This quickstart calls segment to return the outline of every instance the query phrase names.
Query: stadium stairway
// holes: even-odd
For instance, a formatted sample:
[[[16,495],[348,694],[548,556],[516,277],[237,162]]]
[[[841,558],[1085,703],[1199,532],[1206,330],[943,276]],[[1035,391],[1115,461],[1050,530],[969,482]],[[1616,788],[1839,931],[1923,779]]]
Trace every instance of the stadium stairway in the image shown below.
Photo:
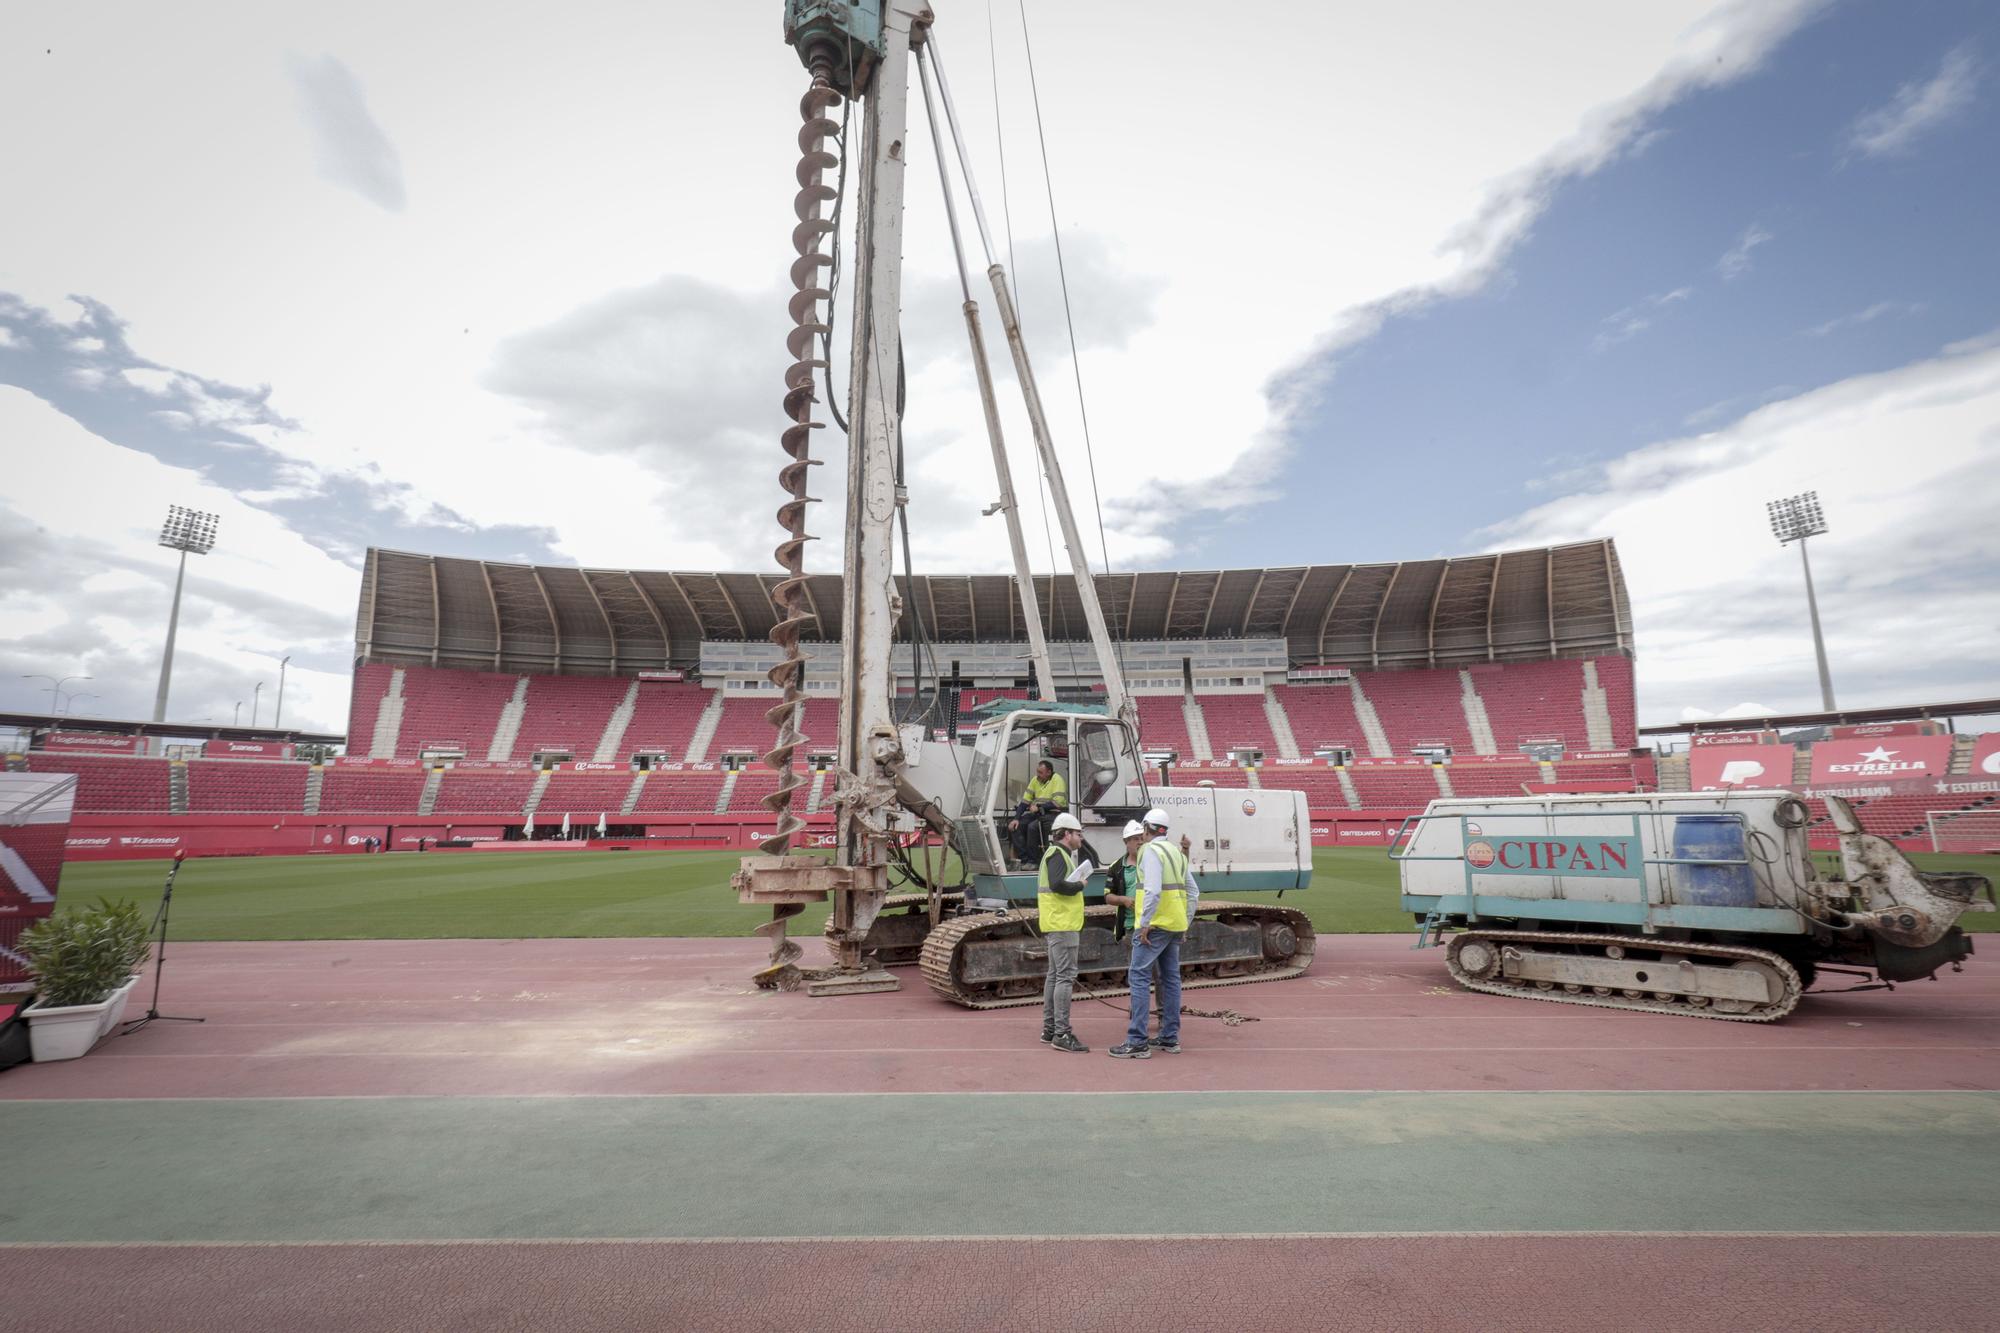
[[[1365,693],[1358,673],[1352,680],[1350,687],[1355,714],[1369,749],[1370,758],[1394,758],[1394,751],[1375,708]]]
[[[1280,758],[1295,760],[1303,757],[1282,702],[1268,684],[1263,692],[1263,706]]]
[[[1953,744],[1947,771],[1949,775],[1965,775],[1971,773],[1971,761],[1978,742],[1978,735],[1971,733],[1959,733],[1953,737]]]
[[[373,725],[368,753],[371,757],[382,758],[396,757],[406,700],[406,671],[400,667],[392,670],[388,691],[380,700]]]
[[[186,814],[189,808],[187,771],[184,761],[176,759],[169,762],[169,809],[173,814]]]
[[[623,698],[611,714],[592,754],[592,761],[601,763],[618,761],[619,747],[636,711],[639,683],[635,678],[630,684]]]
[[[1453,786],[1448,768],[1443,765],[1432,765],[1431,768],[1441,794],[1447,798],[1455,798],[1457,794]]]
[[[631,815],[636,809],[647,780],[648,772],[642,769],[634,773],[632,782],[620,807],[620,815]]]
[[[1201,761],[1212,761],[1214,756],[1205,716],[1197,697],[1191,692],[1183,695],[1182,712],[1194,758]]]
[[[1587,659],[1583,662],[1584,683],[1582,694],[1582,705],[1587,728],[1589,748],[1595,751],[1603,751],[1617,748],[1607,694],[1599,680],[1595,661]]]
[[[720,689],[713,691],[702,713],[688,742],[685,760],[690,763],[700,763],[706,761],[709,748],[722,718],[724,707],[723,693]]]
[[[490,761],[510,761],[526,709],[530,678],[524,676],[518,679],[512,696],[500,712],[486,757]]]
[[[440,766],[434,766],[427,771],[423,788],[419,798],[418,811],[419,815],[428,816],[433,813],[442,783],[445,770]]]
[[[525,816],[532,816],[538,811],[553,775],[553,769],[543,769],[538,771],[528,794],[524,801],[522,812]]]
[[[1462,688],[1461,705],[1469,733],[1474,743],[1474,752],[1483,755],[1497,754],[1498,750],[1485,702],[1478,693],[1474,677],[1470,671],[1462,669],[1459,673]]]
[[[1688,792],[1691,787],[1688,755],[1682,754],[1660,755],[1657,764],[1658,789],[1662,792]]]
[[[306,788],[303,809],[304,814],[317,816],[320,812],[320,802],[325,770],[319,763],[314,763],[309,768],[306,779]]]
[[[1794,786],[1803,787],[1810,784],[1812,775],[1811,746],[1800,746],[1795,749],[1793,771],[1791,777]]]
[[[1346,767],[1344,765],[1333,768],[1347,806],[1351,810],[1363,809],[1358,792]]]
[[[822,767],[813,772],[804,810],[808,815],[817,813],[820,809],[830,770]]]
[[[729,769],[726,774],[717,795],[712,813],[722,814],[728,811],[733,794],[742,769]]]

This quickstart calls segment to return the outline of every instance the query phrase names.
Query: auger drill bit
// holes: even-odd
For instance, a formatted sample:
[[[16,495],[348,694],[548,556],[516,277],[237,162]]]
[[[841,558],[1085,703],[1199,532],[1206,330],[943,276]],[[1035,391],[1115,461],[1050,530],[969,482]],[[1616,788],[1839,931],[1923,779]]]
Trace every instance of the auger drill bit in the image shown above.
[[[825,113],[842,99],[831,85],[829,68],[816,63],[811,86],[802,98],[793,243],[797,256],[789,270],[795,291],[788,304],[794,326],[785,341],[793,360],[785,371],[784,411],[790,422],[780,441],[790,460],[780,471],[780,482],[790,498],[776,512],[786,536],[773,553],[784,574],[770,594],[780,616],[767,635],[784,656],[767,674],[783,696],[766,714],[776,731],[775,743],[761,758],[779,776],[778,788],[761,799],[774,816],[774,832],[759,844],[765,854],[785,855],[807,823],[793,811],[795,793],[806,784],[796,768],[795,751],[808,738],[801,732],[805,655],[798,645],[803,628],[815,620],[805,596],[804,548],[813,538],[806,532],[806,508],[816,500],[807,494],[807,475],[820,461],[811,457],[811,433],[824,424],[812,419],[816,372],[828,364],[816,354],[830,327],[821,318],[821,303],[832,298],[820,272],[833,262],[819,247],[835,225],[822,215],[822,206],[836,198],[837,190],[823,182],[823,173],[839,163],[825,143],[839,128]],[[799,956],[799,947],[785,938],[785,919],[799,910],[796,905],[776,905],[771,921],[758,929],[773,941],[771,969],[781,969]]]

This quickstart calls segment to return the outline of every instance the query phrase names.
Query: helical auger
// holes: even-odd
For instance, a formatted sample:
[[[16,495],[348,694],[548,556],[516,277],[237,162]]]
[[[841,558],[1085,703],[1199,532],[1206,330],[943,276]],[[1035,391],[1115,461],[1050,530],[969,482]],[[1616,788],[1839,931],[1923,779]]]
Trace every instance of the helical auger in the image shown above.
[[[776,731],[776,740],[762,762],[780,776],[777,788],[762,799],[775,818],[774,832],[759,844],[766,854],[784,855],[807,824],[793,809],[796,792],[807,784],[795,765],[796,749],[808,739],[802,732],[805,656],[799,645],[801,633],[815,618],[805,593],[804,550],[811,537],[806,530],[806,509],[817,500],[807,494],[807,476],[820,461],[811,457],[811,436],[823,423],[813,420],[816,372],[829,364],[819,354],[830,326],[822,320],[821,303],[832,299],[822,273],[834,260],[819,247],[836,225],[821,213],[824,205],[838,197],[835,188],[824,183],[824,173],[839,163],[825,144],[840,128],[826,113],[841,101],[827,66],[815,63],[811,86],[802,98],[793,243],[797,256],[789,269],[794,291],[788,305],[794,326],[786,340],[792,361],[785,371],[784,411],[790,422],[780,440],[790,460],[780,471],[780,482],[789,497],[776,513],[787,535],[773,553],[784,574],[770,594],[780,616],[767,635],[784,656],[766,675],[783,694],[766,715]]]

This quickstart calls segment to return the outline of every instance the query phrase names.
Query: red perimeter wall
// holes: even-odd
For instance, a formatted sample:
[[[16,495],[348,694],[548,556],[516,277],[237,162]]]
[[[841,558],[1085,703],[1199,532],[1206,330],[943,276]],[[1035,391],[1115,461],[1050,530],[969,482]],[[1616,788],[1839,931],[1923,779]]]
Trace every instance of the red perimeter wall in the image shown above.
[[[71,861],[165,858],[184,850],[190,857],[362,853],[362,840],[370,836],[387,841],[393,850],[414,850],[418,839],[443,839],[448,828],[456,837],[492,840],[495,850],[553,850],[572,845],[560,842],[500,843],[502,829],[512,822],[489,816],[382,818],[324,816],[220,815],[163,816],[142,815],[79,815],[69,829],[65,856]],[[643,824],[648,834],[642,839],[592,839],[590,845],[669,849],[750,849],[771,830],[769,824],[755,817],[693,815],[620,819],[623,825]],[[1311,837],[1315,846],[1385,846],[1406,814],[1422,813],[1415,810],[1314,812]],[[831,821],[821,820],[801,838],[805,844],[831,845]]]

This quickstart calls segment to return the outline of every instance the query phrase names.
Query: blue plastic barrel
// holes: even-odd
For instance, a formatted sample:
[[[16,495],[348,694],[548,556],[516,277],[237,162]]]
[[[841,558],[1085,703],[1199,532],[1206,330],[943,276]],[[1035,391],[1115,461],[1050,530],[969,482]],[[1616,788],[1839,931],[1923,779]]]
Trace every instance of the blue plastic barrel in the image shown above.
[[[1749,864],[1679,864],[1674,867],[1677,902],[1687,905],[1737,907],[1757,907],[1755,881]],[[1693,814],[1677,816],[1671,850],[1675,861],[1745,860],[1744,828],[1734,816]]]

